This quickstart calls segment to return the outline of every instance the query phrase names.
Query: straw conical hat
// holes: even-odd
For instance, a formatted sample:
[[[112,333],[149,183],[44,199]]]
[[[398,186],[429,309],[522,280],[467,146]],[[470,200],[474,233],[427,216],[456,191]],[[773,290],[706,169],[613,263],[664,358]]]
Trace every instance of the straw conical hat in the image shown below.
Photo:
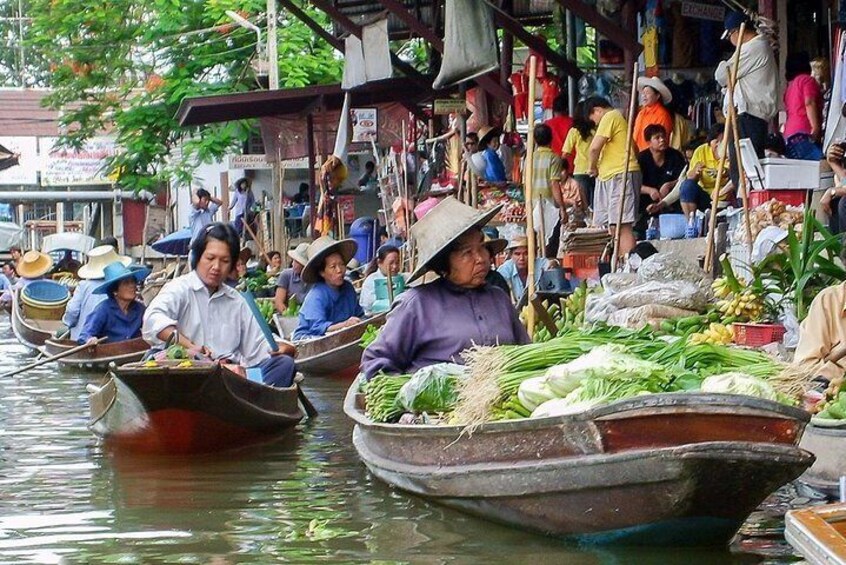
[[[22,277],[29,279],[35,279],[41,277],[51,270],[53,265],[53,261],[52,257],[44,253],[35,250],[31,250],[26,252],[16,266],[17,273]]]
[[[288,257],[304,266],[308,261],[307,255],[309,244],[304,242],[297,245],[295,249],[287,251]]]
[[[409,277],[410,282],[430,270],[430,263],[466,232],[475,228],[480,228],[488,223],[502,208],[502,204],[487,211],[481,212],[460,202],[453,197],[448,197],[443,200],[411,228],[411,234],[416,244],[418,259],[418,267]]]
[[[78,276],[83,279],[103,279],[105,267],[115,262],[119,262],[126,266],[130,265],[132,261],[130,257],[118,255],[111,245],[101,245],[90,250],[87,254],[88,258],[88,262],[79,269]]]
[[[326,257],[334,253],[340,253],[343,259],[344,264],[348,264],[355,254],[358,246],[356,241],[348,239],[337,241],[328,236],[322,236],[310,244],[307,251],[307,256],[308,260],[303,269],[301,275],[301,279],[305,282],[310,284],[320,281],[319,270],[323,268],[323,263]]]

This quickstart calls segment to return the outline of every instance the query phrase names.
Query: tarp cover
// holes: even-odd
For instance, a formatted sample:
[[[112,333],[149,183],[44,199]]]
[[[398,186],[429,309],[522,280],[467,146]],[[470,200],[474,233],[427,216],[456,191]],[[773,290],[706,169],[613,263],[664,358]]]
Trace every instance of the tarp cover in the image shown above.
[[[490,72],[498,67],[498,46],[492,10],[487,3],[477,0],[447,0],[445,10],[445,32],[443,60],[439,74],[432,85],[435,90],[454,85]]]

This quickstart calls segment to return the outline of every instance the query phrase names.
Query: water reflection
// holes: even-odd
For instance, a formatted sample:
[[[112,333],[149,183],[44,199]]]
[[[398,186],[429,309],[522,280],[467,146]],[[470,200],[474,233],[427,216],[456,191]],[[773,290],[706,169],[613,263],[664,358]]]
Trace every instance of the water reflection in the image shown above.
[[[113,454],[102,449],[86,427],[88,410],[85,383],[101,378],[96,374],[76,374],[47,366],[0,383],[0,563],[204,563],[226,564],[292,562],[466,564],[476,563],[697,564],[755,562],[759,559],[722,550],[577,549],[553,540],[488,523],[398,492],[371,478],[357,457],[350,443],[351,424],[342,415],[341,405],[346,384],[325,379],[308,382],[309,395],[322,415],[284,439],[223,454],[186,458]],[[0,320],[0,353],[10,366],[22,365],[32,358],[11,336],[6,319]]]

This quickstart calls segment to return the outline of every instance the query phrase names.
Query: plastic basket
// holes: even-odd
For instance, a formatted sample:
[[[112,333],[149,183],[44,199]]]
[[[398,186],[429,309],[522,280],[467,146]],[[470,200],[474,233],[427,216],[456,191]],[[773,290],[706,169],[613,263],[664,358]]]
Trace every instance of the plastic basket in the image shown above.
[[[59,304],[45,307],[24,303],[22,305],[23,314],[27,318],[37,320],[61,320],[65,311],[67,300]]]
[[[686,218],[684,214],[663,214],[659,216],[659,231],[661,239],[684,239],[687,225]]]
[[[758,347],[772,343],[781,341],[784,336],[786,330],[784,326],[780,324],[763,324],[741,323],[733,323],[734,335],[734,342],[737,344],[752,347]]]
[[[570,269],[575,276],[580,279],[599,279],[599,264],[600,254],[592,253],[570,252],[564,254],[562,258],[562,266],[566,269]]]
[[[805,204],[808,191],[801,189],[793,189],[789,190],[754,190],[749,193],[749,203],[751,209],[774,199],[780,201],[787,205],[797,206],[801,206]]]

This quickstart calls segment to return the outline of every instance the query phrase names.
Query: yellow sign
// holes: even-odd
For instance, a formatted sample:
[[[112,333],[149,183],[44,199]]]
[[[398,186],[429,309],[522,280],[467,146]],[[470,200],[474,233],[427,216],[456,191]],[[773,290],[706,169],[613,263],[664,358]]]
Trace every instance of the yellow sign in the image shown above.
[[[463,99],[436,99],[434,102],[434,115],[447,115],[453,113],[466,113],[466,101]]]

